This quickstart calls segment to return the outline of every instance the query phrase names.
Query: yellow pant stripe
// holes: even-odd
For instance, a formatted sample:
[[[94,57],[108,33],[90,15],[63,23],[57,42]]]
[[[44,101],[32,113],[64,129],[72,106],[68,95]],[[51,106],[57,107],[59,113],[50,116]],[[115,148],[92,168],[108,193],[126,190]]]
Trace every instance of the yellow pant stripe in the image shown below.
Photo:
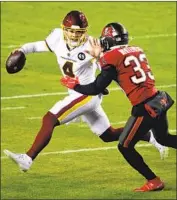
[[[67,112],[64,112],[59,118],[58,117],[59,121],[61,121],[65,118],[70,114],[76,110],[80,107],[88,103],[92,98],[92,96],[88,96],[88,97],[84,99],[84,100],[77,103],[72,107],[69,109],[65,111]]]

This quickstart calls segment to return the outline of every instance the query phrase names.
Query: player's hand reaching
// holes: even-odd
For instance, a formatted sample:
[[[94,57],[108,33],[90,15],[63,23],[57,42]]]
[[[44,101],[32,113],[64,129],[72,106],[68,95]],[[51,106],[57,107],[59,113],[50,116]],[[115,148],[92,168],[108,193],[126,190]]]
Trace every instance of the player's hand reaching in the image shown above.
[[[99,58],[101,53],[102,53],[103,50],[100,44],[100,41],[98,39],[94,38],[89,38],[89,43],[90,45],[86,52],[88,53],[95,58],[99,59],[97,58]]]
[[[67,76],[63,77],[60,79],[61,84],[66,87],[71,89],[75,89],[74,88],[78,83],[79,85],[79,82],[78,77],[74,78]]]

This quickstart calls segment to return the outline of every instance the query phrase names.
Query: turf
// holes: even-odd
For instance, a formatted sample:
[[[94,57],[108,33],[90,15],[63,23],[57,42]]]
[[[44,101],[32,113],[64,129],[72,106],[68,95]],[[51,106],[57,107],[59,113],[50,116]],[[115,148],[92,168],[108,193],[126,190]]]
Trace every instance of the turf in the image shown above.
[[[153,146],[147,146],[137,147],[153,170],[165,181],[166,185],[165,191],[149,193],[135,193],[131,191],[135,188],[142,185],[145,180],[127,164],[116,148],[117,142],[107,144],[98,139],[84,124],[74,123],[70,125],[65,125],[55,129],[52,140],[42,153],[55,152],[55,154],[40,155],[36,160],[28,173],[21,173],[15,165],[10,160],[6,159],[3,153],[3,149],[7,149],[18,152],[25,152],[31,145],[41,123],[41,118],[54,104],[66,95],[56,95],[26,98],[4,98],[14,96],[61,92],[66,92],[66,89],[60,85],[59,81],[61,74],[58,69],[57,63],[54,55],[50,53],[32,54],[27,56],[27,60],[25,68],[17,74],[11,75],[7,74],[5,67],[5,61],[10,52],[14,49],[25,43],[34,41],[43,40],[53,28],[59,27],[63,18],[67,12],[74,9],[81,10],[85,13],[89,20],[89,34],[98,37],[103,26],[112,21],[118,21],[124,24],[129,31],[130,37],[135,38],[129,43],[141,46],[145,51],[156,79],[156,83],[159,88],[168,91],[176,101],[176,2],[1,2],[1,168],[1,198],[4,199],[176,199],[176,151],[172,149],[169,150],[169,156],[166,160],[161,160],[158,152]],[[122,126],[129,116],[131,106],[123,93],[119,90],[115,91],[111,91],[109,95],[104,97],[102,105],[110,120],[114,126]],[[172,130],[172,134],[176,134],[176,102],[168,113],[169,121],[169,129]],[[87,148],[97,148],[99,147],[114,147],[107,150],[87,151],[68,153],[61,153],[67,150],[75,150]],[[12,110],[3,110],[8,107],[24,107],[24,109]],[[115,88],[116,84],[112,84],[109,88]],[[142,142],[140,144],[145,145],[147,144]]]

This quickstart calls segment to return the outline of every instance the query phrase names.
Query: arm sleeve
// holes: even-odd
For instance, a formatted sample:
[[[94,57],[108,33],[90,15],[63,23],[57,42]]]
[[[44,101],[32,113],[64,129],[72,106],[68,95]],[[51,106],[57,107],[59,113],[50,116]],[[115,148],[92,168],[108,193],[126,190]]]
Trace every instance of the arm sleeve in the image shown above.
[[[106,66],[108,67],[101,71],[101,72],[97,77],[95,81],[89,84],[85,85],[79,85],[79,84],[75,86],[74,90],[85,95],[96,95],[103,92],[106,87],[111,83],[115,76],[117,72],[116,71],[115,67],[111,66]]]
[[[51,52],[55,52],[56,48],[60,41],[60,37],[61,38],[63,33],[61,32],[63,32],[60,28],[56,28],[52,30],[50,34],[49,34],[45,40],[46,44],[48,48]]]
[[[45,42],[46,41],[36,41],[38,42],[28,43],[24,44],[19,50],[23,52],[25,54],[37,52],[48,52],[49,50]]]

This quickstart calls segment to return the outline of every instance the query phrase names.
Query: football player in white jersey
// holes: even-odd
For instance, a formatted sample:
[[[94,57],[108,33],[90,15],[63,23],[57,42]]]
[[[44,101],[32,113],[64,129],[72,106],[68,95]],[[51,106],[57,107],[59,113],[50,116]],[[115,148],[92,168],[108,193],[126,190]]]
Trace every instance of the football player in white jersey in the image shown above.
[[[22,171],[27,171],[31,166],[33,161],[36,157],[49,142],[52,136],[53,131],[56,126],[67,123],[80,116],[83,116],[84,120],[89,126],[91,130],[105,142],[117,141],[123,129],[121,128],[116,129],[112,128],[106,115],[101,106],[101,104],[103,93],[96,96],[91,96],[83,95],[73,90],[69,89],[68,92],[68,96],[56,103],[44,116],[42,120],[42,125],[30,149],[24,154],[20,154],[14,153],[8,150],[4,150],[5,154],[18,164]],[[45,40],[46,41],[41,41],[25,44],[18,50],[23,52],[25,54],[37,52],[52,52],[56,55],[59,67],[63,75],[63,76],[78,77],[80,84],[87,84],[93,82],[95,79],[95,73],[97,68],[99,67],[93,57],[87,53],[90,44],[89,41],[90,36],[87,35],[88,22],[86,17],[82,12],[74,10],[68,13],[65,17],[62,24],[62,28],[55,28]],[[148,132],[146,136],[142,140],[152,143],[160,152],[162,157],[166,155],[167,149],[156,142],[155,138],[153,136],[152,132]]]

